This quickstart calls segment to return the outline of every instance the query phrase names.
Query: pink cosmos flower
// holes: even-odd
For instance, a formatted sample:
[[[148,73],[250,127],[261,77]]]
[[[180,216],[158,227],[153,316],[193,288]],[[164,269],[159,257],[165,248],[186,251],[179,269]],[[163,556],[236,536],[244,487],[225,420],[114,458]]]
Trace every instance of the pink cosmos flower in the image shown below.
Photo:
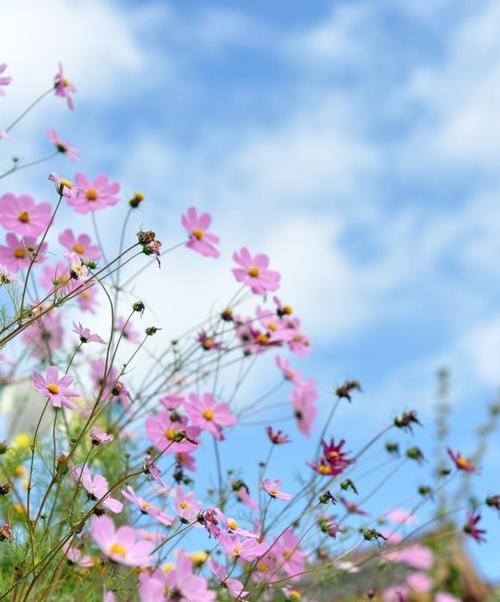
[[[80,397],[80,392],[69,387],[74,380],[70,375],[66,374],[59,378],[57,366],[48,366],[45,379],[38,371],[33,371],[33,383],[35,390],[49,398],[53,406],[59,408],[64,406],[70,409],[77,408],[70,398]]]
[[[0,79],[0,95],[5,95],[5,93],[2,88],[2,86],[6,86],[10,84],[13,77],[9,76],[1,76]],[[3,63],[1,64],[0,65],[0,76],[6,70],[7,66],[7,64]]]
[[[274,545],[271,551],[280,562],[282,568],[293,580],[299,578],[294,576],[304,571],[306,558],[306,554],[299,548],[299,538],[291,529],[287,529]]]
[[[454,463],[457,468],[458,469],[466,472],[471,473],[477,472],[478,469],[474,465],[472,460],[462,456],[460,451],[454,452],[449,448],[447,450],[448,454]]]
[[[114,434],[108,434],[100,430],[98,426],[94,425],[91,429],[90,436],[91,441],[93,445],[99,446],[100,445],[104,445],[110,443],[114,440]]]
[[[0,224],[7,230],[12,231],[23,236],[36,237],[43,233],[47,228],[51,219],[52,213],[52,208],[50,203],[45,202],[37,204],[31,196],[24,194],[17,196],[11,193],[6,193],[0,199]]]
[[[96,312],[96,307],[98,303],[96,298],[98,294],[97,286],[93,285],[89,286],[85,286],[83,291],[77,295],[77,302],[81,311],[87,311],[93,314],[97,313]]]
[[[415,524],[417,521],[414,513],[400,508],[396,508],[387,512],[385,515],[386,518],[391,521],[400,524]]]
[[[103,602],[116,602],[116,597],[112,591],[109,591],[104,588],[103,591]]]
[[[237,499],[242,503],[252,510],[258,510],[258,505],[255,500],[250,497],[248,489],[245,485],[241,485],[235,492]]]
[[[59,262],[55,265],[45,265],[41,275],[38,279],[39,284],[44,287],[47,291],[51,292],[57,289],[57,293],[60,295],[65,295],[71,293],[77,285],[71,277],[68,265],[64,262]]]
[[[235,535],[222,532],[219,536],[218,540],[226,554],[231,557],[235,557],[250,561],[255,559],[266,551],[268,547],[268,545],[264,543],[260,543],[254,538],[250,538],[242,539]]]
[[[167,488],[165,484],[161,478],[161,473],[157,466],[154,463],[152,456],[147,453],[144,458],[143,469],[144,473],[150,476],[155,481],[163,488],[165,489]]]
[[[383,598],[384,602],[406,602],[409,596],[409,589],[406,584],[392,586],[383,591]]]
[[[78,192],[75,196],[67,198],[68,204],[74,207],[77,213],[83,214],[117,204],[119,201],[118,193],[120,189],[120,184],[116,182],[110,183],[107,176],[103,174],[97,176],[94,180],[90,180],[82,173],[75,174],[75,181]]]
[[[346,509],[348,513],[352,514],[356,514],[362,516],[367,516],[370,514],[364,510],[359,506],[355,503],[348,500],[343,496],[339,495],[338,498],[341,503]]]
[[[129,526],[121,526],[116,531],[112,520],[108,516],[104,515],[99,517],[93,517],[91,521],[91,531],[93,539],[105,555],[116,562],[129,566],[137,566],[141,567],[148,566],[151,561],[150,555],[155,545],[151,542],[138,539],[136,530]]]
[[[19,280],[11,273],[9,271],[5,266],[0,264],[0,285],[18,284]]]
[[[279,287],[280,273],[268,269],[269,261],[268,255],[262,254],[251,255],[246,247],[243,247],[239,253],[235,252],[233,256],[234,261],[241,267],[232,269],[232,271],[237,281],[242,282],[250,287],[254,294],[263,294],[268,291],[276,291]]]
[[[28,268],[36,254],[36,258],[35,263],[42,263],[46,258],[46,251],[49,245],[45,242],[38,246],[34,237],[18,237],[14,234],[10,232],[6,234],[6,245],[0,245],[0,262],[9,269],[15,272]]]
[[[58,152],[65,155],[69,160],[74,162],[78,161],[78,155],[80,151],[79,149],[71,146],[68,142],[61,139],[55,130],[52,129],[47,131],[47,136],[50,142],[52,142]]]
[[[107,368],[107,373],[105,382],[103,384],[106,367],[105,359],[101,359],[92,360],[90,364],[91,372],[91,377],[95,387],[98,391],[103,385],[103,392],[102,396],[105,401],[118,402],[125,408],[129,408],[132,402],[129,392],[126,387],[119,379],[119,370],[114,366]]]
[[[461,602],[461,599],[457,598],[451,594],[447,592],[436,592],[434,596],[435,600],[435,602]]]
[[[420,544],[413,544],[405,548],[389,551],[384,553],[384,557],[393,562],[403,563],[414,568],[422,570],[429,570],[432,568],[434,560],[432,551],[427,547]]]
[[[262,488],[273,498],[283,500],[289,500],[293,498],[293,496],[289,494],[285,493],[280,490],[281,481],[279,480],[272,481],[268,479],[264,479],[262,482]]]
[[[97,473],[93,478],[87,466],[84,466],[83,471],[79,466],[74,466],[71,470],[71,476],[75,483],[81,482],[83,486],[89,494],[91,499],[95,501],[99,500],[105,496],[109,491],[109,484],[105,477]],[[104,507],[114,513],[120,513],[123,508],[123,504],[118,500],[109,496],[101,501],[99,507]]]
[[[417,572],[409,575],[406,580],[407,585],[413,590],[417,592],[429,592],[433,587],[433,582],[432,578],[425,573],[421,572]]]
[[[289,363],[281,356],[277,355],[275,359],[276,363],[278,367],[281,371],[285,379],[296,383],[300,381],[301,377],[299,372],[291,368]]]
[[[216,562],[213,558],[209,558],[209,565],[213,573],[221,582],[234,598],[243,598],[249,593],[244,590],[243,584],[239,580],[229,577],[228,573],[224,567]]]
[[[157,401],[161,404],[168,410],[172,410],[177,408],[184,403],[185,398],[181,395],[166,395],[161,398]]]
[[[236,417],[232,415],[228,404],[215,401],[212,394],[206,393],[200,396],[194,393],[190,393],[188,399],[185,403],[186,410],[194,426],[208,431],[218,440],[223,439],[222,428],[227,427],[234,426],[237,421]]]
[[[324,440],[321,441],[321,445],[323,453],[323,457],[318,466],[315,462],[310,462],[308,463],[314,470],[320,474],[330,476],[338,476],[349,466],[355,462],[355,460],[347,457],[348,452],[342,450],[346,440],[342,439],[336,445],[333,437],[332,437],[329,444]]]
[[[98,334],[91,333],[90,329],[82,326],[81,323],[75,324],[77,323],[73,322],[73,332],[78,335],[82,344],[88,343],[90,342],[94,342],[102,344],[107,344]]]
[[[214,245],[219,243],[219,237],[208,232],[212,219],[209,213],[204,213],[198,214],[197,210],[193,207],[189,207],[186,213],[181,216],[181,222],[184,227],[189,233],[189,240],[186,244],[187,247],[200,254],[207,257],[213,257],[215,258],[219,256],[219,252]]]
[[[172,517],[167,515],[159,508],[152,505],[143,498],[137,495],[131,486],[127,486],[122,492],[123,497],[138,507],[142,513],[151,516],[157,520],[157,521],[166,526],[171,526],[175,519]]]
[[[141,602],[165,602],[173,600],[172,592],[176,593],[175,600],[179,602],[213,602],[216,598],[216,593],[208,589],[207,581],[203,577],[193,574],[193,565],[192,561],[186,554],[184,550],[180,550],[177,555],[176,563],[176,567],[166,572],[158,569],[152,573],[146,572],[141,573],[139,577],[140,584],[139,589],[139,594]]]
[[[314,403],[317,398],[317,393],[314,381],[311,379],[297,382],[294,388],[291,396],[292,406],[299,430],[302,433],[306,436],[310,436],[310,432],[317,413]]]
[[[67,104],[69,109],[72,110],[74,109],[74,104],[72,96],[76,91],[76,87],[70,82],[68,78],[64,75],[62,63],[59,62],[58,71],[54,77],[54,85],[55,95],[59,97],[66,98]]]
[[[1,139],[5,139],[9,138],[9,136],[6,131],[0,130],[0,141]]]
[[[192,523],[196,522],[202,507],[202,502],[195,501],[195,494],[193,490],[185,494],[181,486],[177,486],[175,493],[173,506],[176,512],[183,522]]]
[[[47,178],[54,183],[56,190],[59,195],[63,196],[67,199],[72,198],[78,196],[80,190],[76,187],[74,187],[72,182],[64,178],[60,178],[57,173],[51,172]]]
[[[68,264],[68,268],[70,276],[73,281],[77,283],[81,283],[86,281],[90,276],[88,267],[84,264],[81,257],[77,254],[73,252],[65,252],[64,254]]]
[[[94,559],[90,556],[86,555],[78,548],[74,546],[70,546],[68,542],[62,548],[63,552],[72,564],[76,564],[80,566],[85,568],[89,568],[95,565]]]
[[[190,453],[185,452],[181,452],[176,454],[176,461],[181,468],[194,472],[196,471],[196,460],[194,456]]]
[[[122,338],[133,343],[140,343],[140,336],[138,332],[133,327],[132,322],[128,321],[122,316],[118,316],[116,319],[114,329],[117,333],[121,334]]]
[[[64,338],[64,331],[61,320],[61,313],[56,309],[52,309],[28,327],[21,337],[24,344],[33,346],[33,354],[41,358],[49,357],[52,352],[62,347]]]
[[[464,533],[465,533],[474,539],[478,543],[486,542],[486,538],[483,536],[486,534],[486,530],[478,528],[478,524],[481,519],[481,515],[473,511],[467,513],[466,523],[463,528]]]
[[[148,416],[146,419],[146,433],[148,437],[159,451],[167,453],[179,453],[193,451],[198,445],[197,438],[200,432],[200,428],[195,426],[188,426],[188,422],[186,417],[181,417],[180,420],[172,420],[170,412],[160,412],[155,416]]]
[[[59,243],[65,247],[68,251],[73,252],[83,258],[98,261],[101,257],[101,250],[99,246],[93,244],[89,235],[85,234],[80,234],[77,238],[71,229],[66,229],[59,235],[58,239]]]

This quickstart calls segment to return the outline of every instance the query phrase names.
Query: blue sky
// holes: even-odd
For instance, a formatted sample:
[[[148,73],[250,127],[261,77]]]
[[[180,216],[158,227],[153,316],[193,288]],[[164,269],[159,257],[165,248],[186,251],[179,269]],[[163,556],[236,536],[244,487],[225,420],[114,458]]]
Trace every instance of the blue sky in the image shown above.
[[[24,0],[2,7],[6,25],[0,43],[0,59],[8,62],[15,79],[2,106],[2,121],[46,87],[60,58],[78,87],[76,114],[71,114],[54,98],[28,119],[1,151],[34,158],[48,149],[43,134],[50,125],[82,149],[82,169],[91,174],[105,170],[121,181],[125,191],[143,190],[148,206],[135,225],[155,223],[165,239],[176,241],[178,212],[190,203],[212,211],[225,256],[217,266],[208,265],[201,275],[198,258],[181,257],[165,266],[169,279],[152,281],[151,313],[160,320],[181,325],[202,316],[212,300],[230,297],[234,286],[222,269],[230,264],[230,251],[244,243],[269,253],[283,274],[283,294],[292,301],[314,341],[314,352],[304,371],[317,378],[325,408],[333,385],[349,377],[359,378],[366,389],[361,401],[344,412],[337,427],[354,445],[404,407],[416,407],[428,425],[432,420],[436,368],[451,368],[454,427],[449,443],[466,451],[473,449],[473,429],[484,419],[486,404],[495,397],[500,378],[499,238],[500,80],[500,6],[494,0],[471,3],[447,0],[300,2],[117,2],[46,0]],[[490,543],[472,550],[489,576],[500,578],[494,553],[499,522],[489,515]],[[9,185],[46,197],[45,167],[11,178]],[[499,487],[500,445],[497,432],[483,469],[483,480]],[[417,441],[432,450],[432,430]],[[112,238],[112,223],[104,216],[102,225]],[[53,166],[62,173],[67,168],[62,159]]]

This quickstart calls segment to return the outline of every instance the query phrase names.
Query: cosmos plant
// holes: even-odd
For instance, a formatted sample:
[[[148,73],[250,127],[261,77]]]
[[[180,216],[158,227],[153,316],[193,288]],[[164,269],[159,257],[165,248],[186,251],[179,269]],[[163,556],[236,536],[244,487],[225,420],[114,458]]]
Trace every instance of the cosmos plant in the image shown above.
[[[428,485],[421,482],[425,456],[415,440],[422,425],[415,410],[402,407],[399,415],[387,417],[385,428],[355,450],[348,432],[340,432],[335,419],[338,409],[361,401],[361,383],[349,379],[331,392],[319,391],[312,377],[303,375],[294,365],[304,365],[312,346],[291,301],[280,296],[281,275],[258,243],[234,250],[226,278],[234,284],[234,295],[208,311],[206,320],[171,340],[160,323],[140,325],[148,311],[141,279],[146,270],[156,270],[166,280],[165,256],[183,253],[197,254],[200,262],[217,262],[222,255],[216,216],[190,205],[177,218],[176,240],[162,245],[163,233],[144,228],[132,235],[129,220],[148,201],[141,192],[123,196],[123,187],[111,174],[63,174],[47,169],[47,180],[39,184],[44,198],[6,189],[0,190],[0,260],[2,385],[14,392],[13,415],[26,411],[31,419],[21,432],[13,419],[0,446],[0,600],[70,600],[210,602],[216,600],[321,600],[332,583],[349,580],[360,596],[367,593],[366,581],[358,578],[366,564],[403,566],[398,583],[385,583],[383,573],[371,573],[370,595],[402,601],[424,591],[442,602],[458,599],[434,567],[438,550],[419,538],[446,521],[449,536],[467,537],[481,544],[487,536],[480,523],[482,511],[500,510],[500,496],[494,491],[485,501],[460,499],[438,516],[433,516],[433,501],[461,474],[465,480],[481,478],[475,459],[443,445],[446,461]],[[0,132],[0,151],[7,149],[23,116],[53,95],[74,111],[77,89],[60,64],[49,89]],[[8,175],[62,155],[71,162],[79,159],[79,151],[52,129],[47,130],[53,153],[28,163],[16,159],[0,176],[3,186]],[[258,395],[240,395],[243,384],[267,356],[276,375],[270,384],[265,370],[255,379],[262,388]],[[96,218],[102,212],[115,212],[114,224],[122,223],[120,236],[104,238]],[[403,473],[406,482],[415,479],[414,496],[401,500],[392,478]],[[5,63],[0,63],[0,96],[16,83]],[[381,487],[389,488],[390,508],[371,508]],[[282,468],[290,464],[293,452],[294,477]],[[274,413],[274,407],[286,408],[284,419]],[[254,427],[253,444],[248,444],[248,427]],[[425,511],[430,520],[418,522]],[[91,319],[99,317],[97,331]]]

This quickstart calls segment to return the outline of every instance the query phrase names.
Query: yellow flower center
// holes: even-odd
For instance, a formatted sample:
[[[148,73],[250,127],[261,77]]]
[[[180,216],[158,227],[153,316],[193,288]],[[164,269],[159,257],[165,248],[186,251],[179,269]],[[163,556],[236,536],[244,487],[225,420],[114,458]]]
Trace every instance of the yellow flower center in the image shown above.
[[[267,328],[272,331],[274,332],[276,331],[278,327],[276,323],[274,322],[268,322],[267,324]]]
[[[26,257],[27,253],[24,247],[19,247],[14,250],[14,257],[18,259],[23,259]]]
[[[331,451],[328,454],[330,458],[338,459],[340,455],[338,451],[333,450]]]
[[[111,554],[119,555],[123,557],[127,556],[126,555],[126,551],[124,547],[120,544],[118,543],[114,543],[110,548],[110,550],[109,550]]]
[[[256,339],[259,344],[265,344],[269,343],[269,339],[270,340],[268,335],[262,333],[258,335]]]
[[[89,300],[90,298],[90,293],[86,290],[81,293],[81,297],[85,300]]]
[[[204,231],[200,229],[194,229],[192,230],[192,234],[197,240],[201,240],[204,236]]]
[[[469,467],[470,466],[470,462],[465,458],[461,457],[456,460],[456,463],[460,468],[465,469]]]
[[[64,77],[65,78],[62,78],[61,82],[64,87],[68,87],[70,84],[70,82],[68,78]]]
[[[300,600],[301,598],[301,593],[297,590],[292,590],[288,592],[288,595],[289,599],[294,600]]]
[[[175,437],[176,433],[175,429],[171,427],[169,427],[169,428],[165,430],[165,434],[166,438],[170,441],[173,441]]]
[[[72,182],[66,179],[60,179],[59,182],[60,186],[63,187],[72,188],[73,185]]]
[[[86,193],[86,198],[87,200],[92,202],[96,200],[98,195],[96,190],[92,188],[89,188]]]
[[[30,216],[28,212],[26,211],[24,211],[19,214],[18,220],[23,223],[28,223],[30,220]]]
[[[253,278],[257,278],[260,274],[260,270],[258,267],[254,266],[249,269],[247,273],[248,273],[249,276]]]
[[[293,554],[293,550],[291,550],[285,549],[283,552],[283,558],[287,560],[291,558]]]
[[[172,563],[165,563],[162,567],[162,569],[163,573],[167,574],[168,573],[174,569],[174,564]]]
[[[143,510],[146,510],[150,508],[151,506],[151,504],[147,502],[143,502],[141,507],[142,507]]]
[[[180,507],[184,510],[188,509],[189,507],[189,503],[185,502],[187,501],[183,501],[180,503]]]
[[[325,465],[320,465],[319,468],[319,472],[323,474],[329,474],[330,470],[329,466]]]
[[[293,312],[293,310],[291,306],[289,305],[284,305],[282,309],[283,314],[288,315],[292,314]]]
[[[235,531],[238,527],[238,523],[233,519],[228,519],[227,522],[228,527],[232,530]]]
[[[264,561],[260,560],[257,564],[257,569],[261,572],[267,572],[269,567],[268,566]]]
[[[275,488],[271,488],[270,490],[269,488],[269,492],[272,496],[276,496],[279,492],[279,490]]]
[[[202,416],[207,420],[210,421],[212,420],[214,416],[213,411],[209,409],[205,409],[203,412]]]
[[[241,551],[241,547],[237,546],[233,548],[233,552],[237,555],[239,555]]]
[[[73,246],[73,251],[78,254],[84,254],[85,250],[85,247],[79,243],[75,243]]]
[[[51,383],[47,385],[47,387],[48,391],[53,394],[58,394],[60,390],[59,386],[56,384]]]

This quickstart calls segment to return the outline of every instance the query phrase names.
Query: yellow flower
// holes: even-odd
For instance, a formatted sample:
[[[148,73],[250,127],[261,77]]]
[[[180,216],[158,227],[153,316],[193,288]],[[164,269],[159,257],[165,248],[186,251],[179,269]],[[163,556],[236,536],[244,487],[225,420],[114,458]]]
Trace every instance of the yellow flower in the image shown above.
[[[30,436],[26,433],[19,433],[14,437],[13,446],[14,448],[23,450],[27,450],[29,449],[31,444],[31,440]]]
[[[205,551],[196,551],[198,552],[193,552],[188,554],[188,557],[193,561],[194,565],[199,566],[200,566],[206,561],[208,557],[208,553]]]

